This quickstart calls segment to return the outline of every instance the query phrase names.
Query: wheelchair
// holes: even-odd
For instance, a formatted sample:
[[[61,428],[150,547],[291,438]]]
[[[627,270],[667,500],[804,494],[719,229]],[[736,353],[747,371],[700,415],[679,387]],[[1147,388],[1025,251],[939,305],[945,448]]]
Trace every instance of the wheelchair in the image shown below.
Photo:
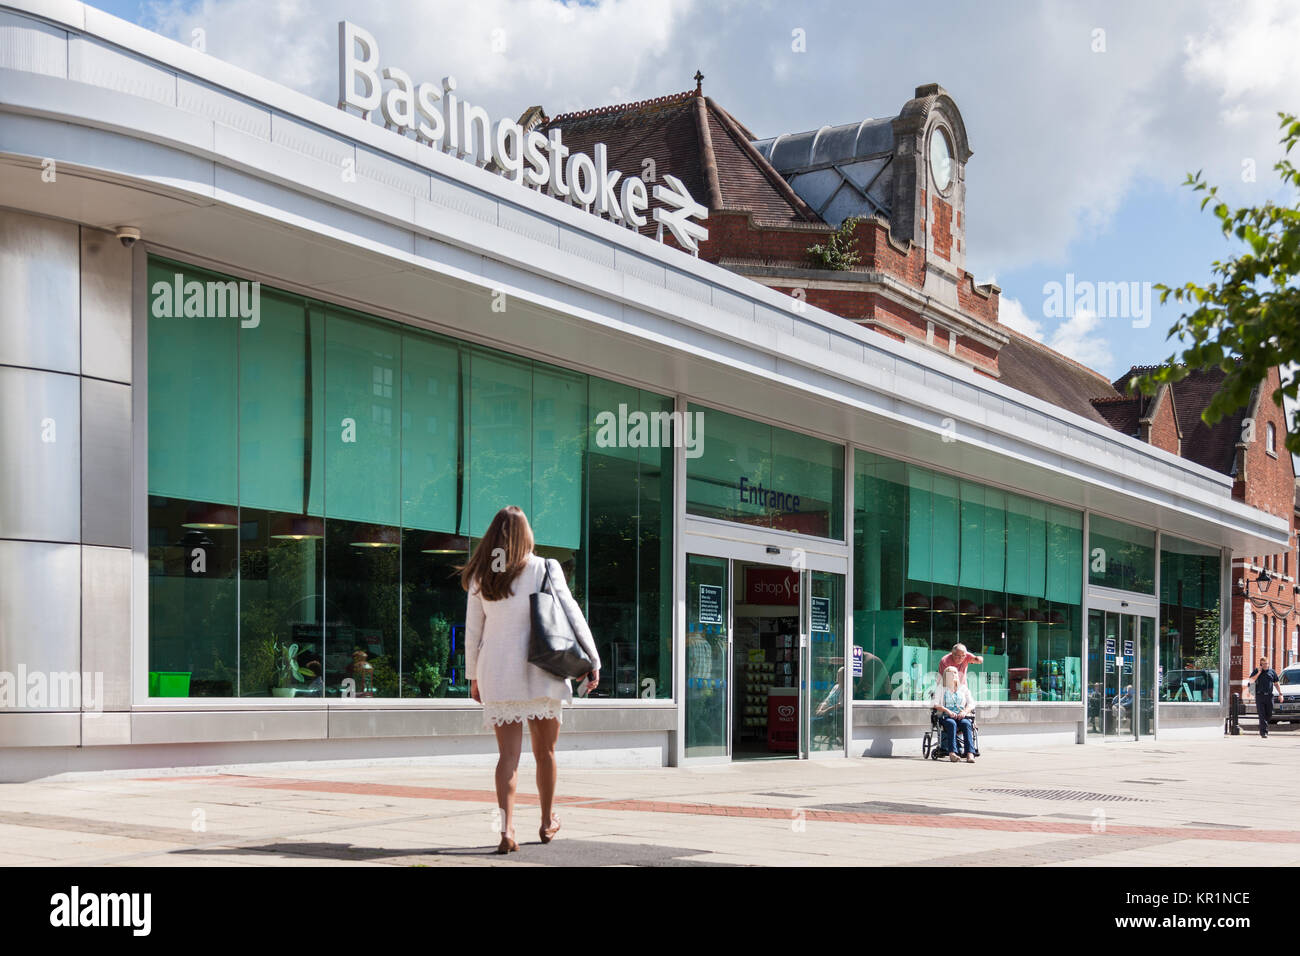
[[[930,729],[923,735],[922,748],[923,758],[939,760],[948,757],[948,751],[942,746],[943,730],[940,712],[932,708],[930,712]],[[976,758],[980,757],[978,720],[972,713],[972,745],[971,754]],[[964,740],[959,732],[955,739],[958,756],[964,756]]]

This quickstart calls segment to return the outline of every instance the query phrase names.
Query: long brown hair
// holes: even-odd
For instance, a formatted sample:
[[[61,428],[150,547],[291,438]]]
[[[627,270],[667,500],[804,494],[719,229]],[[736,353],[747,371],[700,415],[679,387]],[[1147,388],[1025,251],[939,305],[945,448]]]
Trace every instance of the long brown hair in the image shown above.
[[[492,601],[504,599],[512,594],[513,583],[526,565],[535,543],[533,533],[525,514],[519,507],[511,505],[503,508],[495,515],[486,532],[466,564],[461,568],[461,584],[467,592],[476,584],[484,600]]]

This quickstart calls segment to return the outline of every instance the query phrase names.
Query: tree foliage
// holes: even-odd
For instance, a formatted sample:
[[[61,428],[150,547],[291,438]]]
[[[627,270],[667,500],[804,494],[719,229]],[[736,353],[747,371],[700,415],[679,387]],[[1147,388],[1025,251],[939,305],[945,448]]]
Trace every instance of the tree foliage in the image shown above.
[[[1153,394],[1162,383],[1173,383],[1193,371],[1219,367],[1227,376],[1201,416],[1210,425],[1248,404],[1252,391],[1265,381],[1274,365],[1282,367],[1282,381],[1270,398],[1281,408],[1284,395],[1295,402],[1300,378],[1291,365],[1300,363],[1300,205],[1300,171],[1287,157],[1300,140],[1300,118],[1280,112],[1284,157],[1274,166],[1286,190],[1294,191],[1296,201],[1288,206],[1266,201],[1263,205],[1231,209],[1219,196],[1218,187],[1207,184],[1200,171],[1187,177],[1185,185],[1204,194],[1200,208],[1210,207],[1225,237],[1235,237],[1245,245],[1236,257],[1212,263],[1212,280],[1204,286],[1191,282],[1175,287],[1156,285],[1162,304],[1170,298],[1191,308],[1170,328],[1169,337],[1182,343],[1183,351],[1153,373],[1133,377],[1131,386]],[[1300,454],[1300,412],[1294,412],[1286,443],[1289,450]]]

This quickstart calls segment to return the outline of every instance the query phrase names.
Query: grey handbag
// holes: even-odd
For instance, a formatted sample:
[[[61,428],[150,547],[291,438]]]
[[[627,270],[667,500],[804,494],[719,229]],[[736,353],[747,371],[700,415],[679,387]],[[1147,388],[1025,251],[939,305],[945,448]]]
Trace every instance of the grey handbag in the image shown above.
[[[577,630],[569,617],[567,609],[551,584],[551,559],[545,560],[545,575],[539,590],[530,596],[531,632],[528,662],[560,678],[578,679],[593,670],[593,663],[577,638]]]

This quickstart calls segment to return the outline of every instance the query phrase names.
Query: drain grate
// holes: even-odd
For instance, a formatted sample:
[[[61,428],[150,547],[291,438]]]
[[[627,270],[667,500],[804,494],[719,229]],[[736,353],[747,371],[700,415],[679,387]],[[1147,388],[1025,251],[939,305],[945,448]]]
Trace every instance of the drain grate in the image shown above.
[[[1089,802],[1151,802],[1145,799],[1125,795],[1107,794],[1073,790],[1051,789],[1013,789],[984,788],[973,791],[1038,799]]]
[[[939,807],[930,805],[876,801],[853,803],[837,803],[817,805],[812,809],[845,812],[932,815],[967,814],[1020,819],[1035,816],[1030,814],[974,809],[967,807]]]
[[[755,796],[764,796],[780,798],[797,799],[813,799],[810,795],[794,793],[778,792],[760,792]]]

